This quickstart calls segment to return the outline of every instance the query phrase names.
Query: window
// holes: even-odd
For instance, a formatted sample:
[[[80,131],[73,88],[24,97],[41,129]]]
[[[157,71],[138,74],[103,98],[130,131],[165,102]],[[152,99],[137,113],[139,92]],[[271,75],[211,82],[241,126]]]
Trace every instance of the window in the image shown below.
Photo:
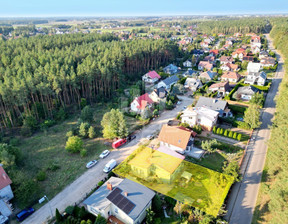
[[[116,207],[115,210],[114,210],[117,215],[118,213],[118,209]]]

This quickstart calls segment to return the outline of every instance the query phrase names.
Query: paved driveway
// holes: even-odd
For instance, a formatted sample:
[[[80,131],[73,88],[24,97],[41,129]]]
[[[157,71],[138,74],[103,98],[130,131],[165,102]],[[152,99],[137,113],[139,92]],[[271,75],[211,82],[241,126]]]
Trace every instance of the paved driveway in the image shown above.
[[[272,120],[274,116],[276,105],[274,99],[278,92],[278,89],[284,74],[283,66],[283,62],[278,53],[277,55],[279,63],[277,71],[269,92],[267,95],[264,107],[262,111],[261,119],[262,123],[261,127],[253,132],[252,139],[256,138],[250,142],[247,149],[247,153],[242,164],[241,171],[243,175],[243,180],[240,182],[235,184],[232,189],[228,200],[227,207],[228,211],[226,217],[230,224],[247,224],[251,223],[260,185],[263,168],[265,163],[267,148],[267,142],[270,136],[270,125],[272,125]],[[268,34],[266,36],[269,43],[269,48],[275,52]]]
[[[50,202],[53,214],[54,216],[57,207],[61,213],[67,206],[77,204],[83,200],[87,195],[89,193],[96,187],[98,182],[102,180],[106,175],[103,171],[102,171],[105,165],[109,160],[114,159],[119,163],[125,159],[129,155],[138,147],[137,145],[140,140],[150,134],[161,129],[162,125],[168,122],[172,118],[176,117],[177,113],[180,112],[183,107],[192,104],[193,99],[183,96],[178,98],[182,99],[182,103],[173,110],[163,112],[160,117],[155,120],[145,127],[136,135],[136,139],[124,146],[117,150],[112,151],[109,156],[104,159],[100,160],[96,166],[88,170],[82,175],[72,183],[54,197]],[[52,216],[48,204],[46,204],[43,206],[32,215],[23,222],[23,224],[36,224],[47,223],[47,219]]]

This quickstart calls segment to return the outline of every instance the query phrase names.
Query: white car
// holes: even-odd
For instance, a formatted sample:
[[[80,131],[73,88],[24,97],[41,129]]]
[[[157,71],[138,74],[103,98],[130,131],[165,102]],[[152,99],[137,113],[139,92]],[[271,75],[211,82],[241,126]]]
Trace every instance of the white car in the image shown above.
[[[180,105],[181,103],[181,101],[179,101],[178,100],[177,105]]]
[[[88,169],[92,167],[97,164],[98,161],[97,160],[93,160],[91,161],[86,164],[86,168]]]
[[[106,150],[102,152],[99,157],[102,159],[106,157],[110,154],[110,151],[108,150]]]

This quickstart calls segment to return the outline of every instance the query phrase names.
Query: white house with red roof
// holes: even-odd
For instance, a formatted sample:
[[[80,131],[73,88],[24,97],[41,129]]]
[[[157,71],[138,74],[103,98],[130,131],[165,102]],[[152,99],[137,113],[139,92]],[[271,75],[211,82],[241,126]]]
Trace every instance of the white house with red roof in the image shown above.
[[[1,164],[0,169],[0,198],[4,198],[8,200],[10,200],[15,197],[14,196],[10,185],[11,185],[12,182],[8,175],[6,173]]]
[[[146,93],[140,96],[135,98],[132,102],[130,106],[132,112],[133,111],[139,113],[145,109],[146,107],[150,107],[149,108],[153,105],[153,100],[150,98],[148,93]]]
[[[14,196],[10,185],[11,185],[12,182],[8,175],[6,173],[2,166],[2,164],[0,164],[0,209],[1,219],[0,221],[2,221],[2,219],[9,219],[6,217],[9,217],[12,213],[12,204],[9,203],[9,202]]]
[[[241,77],[241,75],[236,72],[232,72],[228,71],[229,72],[225,72],[221,77],[221,80],[224,81],[235,82],[233,83],[237,82],[238,82],[238,81]]]
[[[149,72],[142,76],[142,80],[145,82],[150,83],[154,83],[156,82],[161,78],[159,74],[155,71],[149,71]]]

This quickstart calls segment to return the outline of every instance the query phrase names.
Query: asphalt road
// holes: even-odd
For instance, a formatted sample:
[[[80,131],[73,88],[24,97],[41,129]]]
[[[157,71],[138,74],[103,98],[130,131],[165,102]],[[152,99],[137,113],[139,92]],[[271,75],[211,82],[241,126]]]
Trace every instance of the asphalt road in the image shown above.
[[[54,197],[50,202],[51,210],[48,203],[43,206],[33,214],[21,223],[26,224],[36,224],[47,223],[48,218],[51,217],[51,211],[52,211],[54,217],[56,208],[58,208],[60,212],[63,212],[66,207],[70,205],[78,204],[96,187],[98,182],[102,180],[107,175],[102,171],[105,165],[109,160],[114,159],[119,163],[122,161],[136,149],[138,148],[138,143],[142,140],[147,136],[161,129],[162,125],[166,123],[171,119],[175,118],[180,110],[185,106],[191,105],[194,99],[183,96],[178,98],[182,99],[182,103],[172,110],[163,112],[160,117],[159,117],[141,130],[136,136],[135,140],[117,150],[112,151],[109,156],[104,159],[99,160],[97,164],[92,168],[88,170],[82,175],[72,183]],[[84,167],[87,164],[83,164]]]
[[[260,128],[254,131],[250,142],[247,149],[247,153],[241,167],[241,172],[243,176],[243,180],[232,187],[226,207],[228,211],[225,217],[229,224],[247,224],[251,223],[261,181],[262,172],[264,167],[267,149],[267,142],[270,136],[270,126],[271,126],[275,111],[275,97],[278,92],[278,88],[284,74],[283,62],[279,54],[275,50],[269,37],[269,35],[264,35],[267,37],[270,49],[276,52],[279,64],[269,92],[267,95],[261,118],[262,124]]]

